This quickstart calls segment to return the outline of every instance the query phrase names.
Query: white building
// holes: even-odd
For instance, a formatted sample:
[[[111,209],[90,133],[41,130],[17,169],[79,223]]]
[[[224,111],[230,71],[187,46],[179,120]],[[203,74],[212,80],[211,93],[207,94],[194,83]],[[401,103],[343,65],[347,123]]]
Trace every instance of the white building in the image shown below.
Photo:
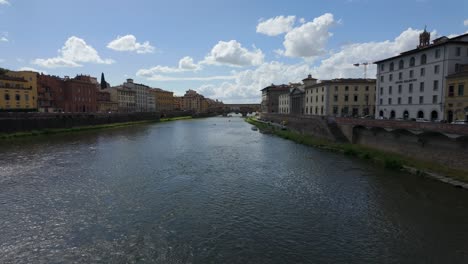
[[[278,112],[281,114],[289,114],[290,112],[290,95],[288,91],[287,93],[286,93],[279,95],[279,101]]]
[[[123,85],[123,87],[127,88],[136,92],[136,97],[135,99],[136,103],[136,107],[135,111],[138,112],[146,112],[150,111],[150,107],[148,105],[149,91],[149,87],[145,85],[141,84],[134,83],[132,79],[127,79],[127,80]],[[154,101],[153,102],[153,106],[152,104],[153,109],[155,108]]]
[[[459,65],[468,63],[468,34],[461,35],[453,38],[442,37],[434,40],[430,45],[430,34],[425,30],[420,36],[420,45],[415,49],[404,52],[397,56],[392,57],[375,62],[377,69],[376,117],[409,119],[412,118],[423,118],[428,120],[445,119],[444,98],[446,83],[445,77],[456,72]]]

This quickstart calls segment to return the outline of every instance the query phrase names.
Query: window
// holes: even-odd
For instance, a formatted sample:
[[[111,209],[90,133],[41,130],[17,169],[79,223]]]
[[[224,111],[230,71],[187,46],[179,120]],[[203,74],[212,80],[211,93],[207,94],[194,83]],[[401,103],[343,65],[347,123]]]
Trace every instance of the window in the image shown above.
[[[355,86],[354,89],[354,91],[358,91],[358,86]]]
[[[335,92],[339,91],[338,90],[338,86],[335,86]]]
[[[358,95],[354,95],[354,102],[357,102],[358,100]]]
[[[461,47],[456,47],[456,51],[455,54],[456,56],[460,56],[461,54]]]
[[[402,76],[403,76],[402,72],[399,72],[399,80],[402,80]]]
[[[402,85],[398,85],[398,93],[401,94],[402,92]]]
[[[379,102],[380,100],[380,105],[384,104],[383,103],[383,99],[381,97],[380,99]]]
[[[420,92],[424,92],[424,82],[420,82]]]
[[[380,77],[380,82],[384,82],[384,76],[382,74]]]
[[[393,61],[390,65],[390,71],[393,71],[394,69],[394,65]]]
[[[380,70],[383,71],[384,71],[384,64],[381,64],[380,66]]]
[[[392,94],[392,86],[389,86],[389,94]]]
[[[459,84],[458,87],[458,96],[463,96],[464,94],[464,84]]]
[[[419,98],[419,104],[423,104],[424,102],[424,98],[425,97],[421,96]]]
[[[427,58],[426,54],[423,54],[422,56],[421,54],[420,63],[422,65],[426,64],[427,60]]]
[[[20,101],[20,96],[21,95],[17,94],[15,96],[16,101]]]
[[[349,98],[349,96],[347,95],[345,95],[344,100],[347,102]]]
[[[434,74],[438,74],[439,72],[440,66],[439,65],[435,65],[434,68]]]
[[[438,86],[439,82],[438,80],[434,80],[433,85],[433,90],[436,91],[438,90]]]
[[[380,95],[383,95],[383,87],[381,87],[380,90]]]
[[[5,94],[4,97],[5,100],[8,101],[10,100],[10,95],[9,94]]]
[[[392,103],[392,98],[388,98],[388,104],[391,105]]]
[[[405,61],[401,60],[399,62],[399,69],[403,69],[404,67],[404,62]]]
[[[435,58],[440,58],[440,49],[436,49],[435,52]]]
[[[412,78],[414,77],[414,72],[415,71],[411,70],[409,72],[409,77]]]
[[[412,97],[408,97],[408,104],[412,104]]]
[[[389,81],[392,81],[393,79],[393,75],[391,73],[389,76]]]
[[[321,102],[325,101],[324,100],[324,95],[322,95],[321,98]]]
[[[333,114],[336,115],[338,114],[338,107],[337,106],[333,106]]]
[[[29,95],[27,94],[25,94],[25,100],[28,101],[29,101]]]
[[[365,91],[369,91],[369,86],[366,86],[365,89]]]
[[[432,103],[435,104],[437,103],[437,98],[438,100],[437,95],[433,95],[433,98]]]
[[[338,100],[338,95],[334,95],[334,102],[337,102]]]
[[[410,66],[415,66],[415,59],[416,58],[412,57],[410,59]]]
[[[365,95],[365,101],[367,105],[369,101],[369,95]]]
[[[409,85],[409,93],[412,93],[413,91],[413,85],[411,82]]]
[[[401,97],[398,97],[398,104],[401,104]]]
[[[460,66],[457,62],[455,65],[455,72],[459,72],[460,68]]]
[[[453,97],[454,95],[454,87],[455,86],[451,85],[449,87],[448,95],[449,97]]]
[[[345,91],[348,91],[349,89],[349,87],[347,86],[345,86]],[[383,77],[383,76],[382,75],[382,77]]]
[[[421,68],[420,71],[420,76],[425,76],[425,68]]]

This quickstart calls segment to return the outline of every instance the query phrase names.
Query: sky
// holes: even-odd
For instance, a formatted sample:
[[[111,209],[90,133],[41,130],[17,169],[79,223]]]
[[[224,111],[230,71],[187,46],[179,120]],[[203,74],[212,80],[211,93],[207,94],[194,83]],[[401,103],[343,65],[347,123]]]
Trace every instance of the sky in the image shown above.
[[[0,0],[0,67],[16,70],[32,70],[58,76],[90,75],[99,78],[104,72],[107,82],[114,86],[121,84],[128,78],[133,78],[136,82],[172,91],[177,95],[182,95],[190,88],[210,98],[221,100],[226,103],[259,103],[261,99],[261,89],[271,84],[299,82],[310,74],[320,80],[335,78],[364,78],[364,66],[354,67],[355,63],[373,62],[417,47],[419,34],[426,25],[432,39],[439,36],[455,36],[468,32],[468,1],[464,0],[303,0],[278,1],[260,0],[238,0],[234,1],[216,0],[173,0],[169,1],[147,0]],[[367,78],[375,78],[375,64],[367,68]]]

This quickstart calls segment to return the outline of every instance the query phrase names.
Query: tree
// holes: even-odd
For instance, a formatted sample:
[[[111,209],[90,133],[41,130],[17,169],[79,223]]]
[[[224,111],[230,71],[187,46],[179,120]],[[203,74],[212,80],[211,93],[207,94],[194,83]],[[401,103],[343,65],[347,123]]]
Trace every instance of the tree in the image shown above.
[[[0,75],[3,75],[9,71],[8,69],[2,68],[0,66]]]
[[[107,87],[107,82],[105,80],[104,73],[102,73],[101,76],[101,84],[100,82],[101,89],[106,89]]]

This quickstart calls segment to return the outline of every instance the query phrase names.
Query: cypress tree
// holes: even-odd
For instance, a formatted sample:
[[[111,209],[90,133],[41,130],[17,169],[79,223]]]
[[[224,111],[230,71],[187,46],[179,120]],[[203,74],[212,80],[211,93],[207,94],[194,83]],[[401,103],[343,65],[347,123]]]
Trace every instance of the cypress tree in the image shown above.
[[[101,76],[101,84],[100,82],[101,89],[106,89],[107,87],[107,82],[105,80],[104,73],[102,73]]]

